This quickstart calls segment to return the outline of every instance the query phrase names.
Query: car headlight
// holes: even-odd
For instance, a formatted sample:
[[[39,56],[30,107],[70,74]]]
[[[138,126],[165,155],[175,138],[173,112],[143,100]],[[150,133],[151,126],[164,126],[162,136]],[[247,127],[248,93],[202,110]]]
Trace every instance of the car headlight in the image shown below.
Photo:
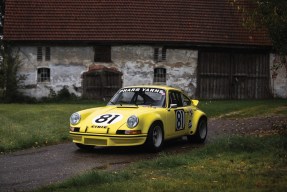
[[[76,125],[78,122],[79,124],[79,122],[81,119],[81,117],[79,113],[73,113],[70,118],[70,122],[72,125]]]
[[[134,115],[133,115],[129,117],[127,121],[127,125],[129,128],[133,128],[137,126],[139,121],[138,117]]]

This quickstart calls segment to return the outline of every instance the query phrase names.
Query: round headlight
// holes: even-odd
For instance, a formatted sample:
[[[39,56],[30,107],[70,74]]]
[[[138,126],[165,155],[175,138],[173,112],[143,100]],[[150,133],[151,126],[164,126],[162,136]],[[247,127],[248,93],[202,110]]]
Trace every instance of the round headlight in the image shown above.
[[[81,117],[79,113],[73,113],[70,118],[70,122],[72,125],[76,125],[78,122],[79,124],[79,122],[81,119]]]
[[[129,128],[133,128],[137,126],[139,121],[138,117],[134,115],[133,115],[129,117],[127,121],[127,125]]]

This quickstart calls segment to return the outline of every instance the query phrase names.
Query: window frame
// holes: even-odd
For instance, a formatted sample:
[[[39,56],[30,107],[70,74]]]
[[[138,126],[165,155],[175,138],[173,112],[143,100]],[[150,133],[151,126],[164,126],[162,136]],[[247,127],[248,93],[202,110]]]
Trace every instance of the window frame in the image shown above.
[[[167,73],[165,72],[167,71],[166,68],[160,67],[156,67],[158,68],[154,68],[154,83],[166,83],[167,78],[166,77]]]
[[[51,59],[51,48],[49,47],[45,47],[45,61],[50,61]]]
[[[161,62],[166,61],[166,48],[164,47],[155,47],[154,50],[154,61],[157,62]]]
[[[46,83],[51,81],[51,69],[47,67],[40,67],[38,68],[37,69],[37,83]]]
[[[42,61],[43,59],[43,52],[42,47],[38,46],[37,49],[37,61]]]

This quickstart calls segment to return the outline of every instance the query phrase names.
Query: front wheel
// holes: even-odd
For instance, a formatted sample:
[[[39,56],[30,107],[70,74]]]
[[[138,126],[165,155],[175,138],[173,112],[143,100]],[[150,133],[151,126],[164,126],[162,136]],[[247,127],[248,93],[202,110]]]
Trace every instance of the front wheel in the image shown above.
[[[148,132],[148,136],[146,141],[145,144],[146,149],[151,152],[158,152],[162,150],[164,139],[163,129],[161,124],[159,123],[153,123]]]
[[[207,119],[205,118],[200,118],[200,119],[197,126],[196,133],[194,135],[190,135],[188,136],[188,140],[191,142],[200,143],[204,143],[206,139],[207,135],[208,128],[207,125]]]

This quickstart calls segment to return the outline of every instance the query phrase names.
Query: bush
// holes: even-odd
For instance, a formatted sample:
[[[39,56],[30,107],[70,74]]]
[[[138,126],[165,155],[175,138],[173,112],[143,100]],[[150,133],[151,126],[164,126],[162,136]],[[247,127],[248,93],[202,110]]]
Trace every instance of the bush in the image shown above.
[[[40,102],[45,102],[43,103],[48,102],[48,103],[51,102],[61,102],[74,101],[78,101],[80,98],[75,95],[74,93],[70,93],[67,87],[68,86],[64,86],[61,90],[57,92],[55,91],[51,88],[50,91],[49,97],[45,97],[40,100]]]

